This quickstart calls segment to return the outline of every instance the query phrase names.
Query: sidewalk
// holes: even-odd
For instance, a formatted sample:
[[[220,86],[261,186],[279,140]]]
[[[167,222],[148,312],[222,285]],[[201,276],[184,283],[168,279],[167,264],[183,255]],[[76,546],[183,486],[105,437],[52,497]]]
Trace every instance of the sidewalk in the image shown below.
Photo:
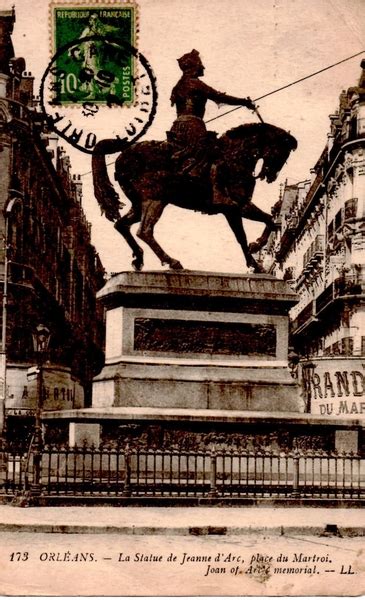
[[[236,535],[252,533],[272,533],[278,535],[322,535],[326,529],[336,533],[336,528],[342,536],[365,535],[365,511],[359,508],[317,508],[305,507],[295,508],[239,507],[235,508],[205,507],[174,508],[156,507],[152,508],[136,507],[40,507],[22,508],[3,505],[0,508],[0,531],[48,533],[75,533],[79,534],[114,533],[133,535]]]

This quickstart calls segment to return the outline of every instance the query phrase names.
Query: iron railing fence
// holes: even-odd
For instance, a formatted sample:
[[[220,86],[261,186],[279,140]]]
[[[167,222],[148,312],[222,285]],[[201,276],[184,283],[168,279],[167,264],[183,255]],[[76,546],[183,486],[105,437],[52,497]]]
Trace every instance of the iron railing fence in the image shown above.
[[[33,455],[31,451],[27,451],[25,448],[14,446],[4,446],[2,445],[0,449],[0,491],[8,495],[16,495],[28,489],[33,477]]]
[[[308,498],[350,499],[365,500],[365,458],[357,454],[299,450],[288,452],[240,449],[227,450],[210,448],[195,451],[174,449],[169,450],[121,447],[63,446],[48,445],[42,448],[40,480],[37,493],[44,497],[106,498],[172,498],[219,498],[223,499],[240,498]],[[3,455],[2,492],[12,496],[32,490],[34,483],[33,454],[10,447]]]

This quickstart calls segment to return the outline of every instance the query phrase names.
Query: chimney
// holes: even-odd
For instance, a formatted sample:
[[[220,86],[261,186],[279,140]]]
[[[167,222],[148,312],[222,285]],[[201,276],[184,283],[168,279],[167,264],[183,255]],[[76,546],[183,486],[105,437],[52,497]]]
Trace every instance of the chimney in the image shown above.
[[[75,188],[76,195],[76,199],[81,205],[82,201],[82,186],[81,175],[79,174],[74,174],[73,173],[72,178]]]
[[[34,78],[31,72],[24,71],[23,76],[20,82],[20,102],[25,105],[29,107],[33,107],[33,100]]]

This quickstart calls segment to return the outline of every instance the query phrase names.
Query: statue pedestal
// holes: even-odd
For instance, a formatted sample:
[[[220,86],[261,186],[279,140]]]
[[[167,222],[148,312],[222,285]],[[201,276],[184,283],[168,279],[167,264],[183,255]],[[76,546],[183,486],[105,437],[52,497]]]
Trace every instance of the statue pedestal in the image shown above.
[[[287,364],[288,344],[288,311],[296,301],[296,296],[286,284],[268,275],[231,275],[169,271],[163,272],[122,273],[110,279],[98,295],[107,309],[106,344],[106,362],[103,370],[93,381],[93,408],[48,412],[43,417],[51,440],[61,432],[73,444],[108,442],[130,443],[140,448],[208,448],[213,444],[221,448],[262,448],[285,452],[298,448],[315,450],[356,449],[358,443],[360,422],[305,413],[299,387],[291,377]]]
[[[232,275],[211,273],[162,271],[162,272],[121,273],[110,279],[98,295],[106,308],[106,361],[104,369],[93,381],[93,407],[98,409],[110,407],[140,407],[164,409],[188,409],[281,412],[303,412],[298,386],[291,376],[288,367],[288,311],[297,301],[296,295],[285,282],[268,275]]]

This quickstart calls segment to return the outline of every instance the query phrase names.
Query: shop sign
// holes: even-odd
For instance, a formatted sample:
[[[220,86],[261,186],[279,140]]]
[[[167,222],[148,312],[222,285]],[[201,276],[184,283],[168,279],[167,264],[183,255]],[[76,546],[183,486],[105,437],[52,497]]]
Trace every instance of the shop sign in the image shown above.
[[[365,361],[357,358],[350,358],[332,357],[334,358],[314,359],[310,366],[303,368],[304,387],[309,395],[311,413],[317,415],[338,417],[365,418]]]

